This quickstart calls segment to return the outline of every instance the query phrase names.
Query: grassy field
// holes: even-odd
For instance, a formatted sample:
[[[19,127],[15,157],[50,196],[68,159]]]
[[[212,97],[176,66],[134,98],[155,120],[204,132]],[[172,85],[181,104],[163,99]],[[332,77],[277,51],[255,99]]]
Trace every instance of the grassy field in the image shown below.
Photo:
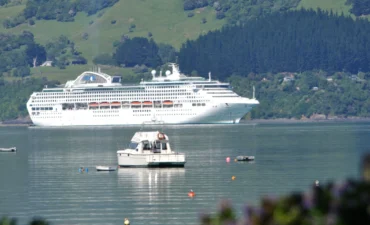
[[[94,66],[88,65],[72,65],[63,70],[56,67],[43,67],[31,68],[31,77],[40,78],[46,77],[49,80],[56,80],[62,83],[66,83],[66,81],[76,79],[82,72],[87,71],[92,71]],[[100,66],[101,72],[106,73],[110,75],[117,75],[122,76],[123,79],[127,78],[131,78],[137,76],[132,70],[131,68],[123,68],[108,66]],[[4,74],[4,78],[9,81],[21,79],[22,78],[13,77],[8,74]]]
[[[350,14],[349,9],[351,8],[350,5],[345,5],[346,0],[301,0],[300,4],[299,4],[298,8],[311,8],[315,9],[320,8],[326,10],[331,10],[331,9],[335,12],[342,13],[342,11],[345,15],[349,15]]]
[[[41,78],[46,76],[48,80],[57,80],[61,82],[62,83],[64,83],[69,80],[73,80],[77,78],[78,75],[85,71],[90,71],[92,70],[92,66],[86,65],[72,65],[74,66],[70,66],[66,69],[62,70],[55,67],[42,67],[32,68],[31,71],[31,76],[33,77],[37,77]],[[109,75],[113,75],[118,74],[123,77],[128,76],[135,76],[131,68],[124,68],[105,66],[100,66],[101,72],[109,74]]]
[[[20,33],[24,30],[28,30],[34,33],[36,41],[43,44],[63,34],[76,43],[75,46],[88,60],[88,66],[70,66],[64,70],[60,70],[56,68],[41,68],[42,75],[51,79],[59,79],[63,82],[68,79],[73,78],[78,74],[87,68],[91,68],[93,58],[100,53],[112,53],[113,49],[113,42],[119,39],[124,34],[130,37],[142,36],[147,37],[149,31],[153,34],[153,39],[158,43],[165,43],[170,44],[179,49],[184,42],[188,39],[195,39],[201,34],[211,30],[218,29],[222,27],[225,21],[216,19],[214,11],[208,8],[201,10],[196,10],[192,18],[187,17],[187,12],[183,12],[183,0],[121,0],[112,7],[105,9],[100,17],[98,15],[88,16],[84,13],[78,13],[74,22],[63,22],[40,20],[33,26],[26,24],[21,25],[11,29],[6,29],[2,26],[2,22],[7,18],[18,14],[23,10],[24,5],[0,8],[0,32]],[[129,28],[131,24],[137,25],[133,32],[129,32]],[[123,71],[119,67],[105,72],[109,73],[114,71]],[[82,33],[87,33],[89,36],[87,40],[82,39]],[[39,72],[32,69],[33,76],[39,76]],[[203,24],[201,22],[202,18],[206,18],[207,23]],[[110,22],[116,20],[115,25]]]
[[[149,31],[153,34],[153,39],[158,43],[167,43],[179,48],[188,39],[195,39],[201,34],[211,30],[221,28],[225,20],[216,20],[214,11],[208,8],[196,11],[194,17],[187,17],[187,13],[183,11],[183,0],[121,0],[112,7],[104,10],[104,14],[99,18],[98,15],[88,16],[83,13],[78,13],[74,22],[61,23],[63,22],[40,20],[32,27],[27,24],[23,24],[15,28],[5,30],[1,25],[0,32],[4,31],[18,33],[23,30],[28,30],[34,33],[37,41],[43,44],[46,42],[63,34],[75,42],[76,46],[90,62],[95,55],[102,53],[111,53],[113,49],[112,43],[120,38],[124,34],[131,36],[129,37],[142,36],[147,37]],[[15,15],[22,10],[22,6],[15,6],[17,7],[0,8],[0,22],[10,15]],[[129,33],[129,28],[131,24],[137,25],[133,32]],[[89,34],[88,41],[82,38],[83,33]],[[207,23],[201,24],[201,18],[207,18]],[[116,20],[116,24],[111,24],[112,20]]]
[[[214,10],[207,8],[195,10],[192,18],[187,17],[187,12],[183,12],[183,0],[121,0],[112,7],[102,10],[103,14],[99,16],[98,15],[88,16],[84,13],[78,13],[74,22],[63,22],[40,20],[33,27],[27,24],[23,24],[11,29],[6,29],[2,26],[2,22],[8,17],[12,17],[20,13],[24,9],[24,5],[0,8],[0,32],[4,32],[19,33],[24,30],[28,30],[34,33],[36,41],[43,44],[61,35],[65,35],[74,42],[77,49],[82,52],[84,57],[88,58],[88,65],[82,66],[70,66],[63,70],[48,67],[32,69],[32,76],[38,77],[46,77],[49,79],[56,79],[64,83],[66,80],[73,79],[82,72],[92,67],[92,59],[97,55],[101,53],[112,53],[113,49],[113,42],[119,39],[124,34],[130,37],[141,36],[147,37],[149,31],[153,34],[153,39],[158,43],[165,43],[170,44],[179,49],[184,42],[188,39],[196,39],[199,35],[215,29],[219,29],[224,25],[225,21],[216,19]],[[346,0],[302,0],[298,8],[313,8],[332,9],[338,12],[342,12],[349,14],[349,6],[344,5]],[[119,73],[124,74],[131,74],[131,70],[121,68],[107,67],[102,70],[109,74]],[[131,24],[137,25],[133,32],[129,32],[129,28]],[[82,37],[83,32],[88,34],[88,39],[84,40]],[[202,18],[206,18],[207,23],[201,23]],[[110,23],[115,20],[115,24]]]

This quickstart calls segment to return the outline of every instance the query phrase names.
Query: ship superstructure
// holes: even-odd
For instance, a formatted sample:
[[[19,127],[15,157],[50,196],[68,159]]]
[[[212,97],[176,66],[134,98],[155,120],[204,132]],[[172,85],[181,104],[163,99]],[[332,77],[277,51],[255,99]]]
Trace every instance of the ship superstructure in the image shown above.
[[[209,80],[201,77],[190,77],[180,73],[178,66],[172,62],[172,72],[167,70],[163,76],[161,71],[158,77],[156,71],[152,71],[152,81],[142,81],[137,85],[121,85],[121,77],[108,75],[100,71],[90,71],[84,72],[73,81],[68,81],[64,87],[50,88],[45,88],[40,92],[34,92],[27,103],[27,109],[35,126],[70,126],[93,125],[140,125],[144,123],[157,124],[221,124],[239,123],[240,119],[259,103],[254,97],[251,99],[239,96],[231,89],[230,84],[212,80],[209,73]]]

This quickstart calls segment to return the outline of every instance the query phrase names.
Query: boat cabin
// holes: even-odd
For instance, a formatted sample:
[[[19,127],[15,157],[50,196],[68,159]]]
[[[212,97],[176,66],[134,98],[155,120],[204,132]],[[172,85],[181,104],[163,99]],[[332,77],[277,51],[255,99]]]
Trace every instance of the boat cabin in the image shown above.
[[[133,150],[137,152],[138,153],[160,153],[165,154],[172,153],[171,147],[169,141],[169,139],[167,135],[161,132],[157,131],[153,132],[136,132],[131,141],[127,150]]]

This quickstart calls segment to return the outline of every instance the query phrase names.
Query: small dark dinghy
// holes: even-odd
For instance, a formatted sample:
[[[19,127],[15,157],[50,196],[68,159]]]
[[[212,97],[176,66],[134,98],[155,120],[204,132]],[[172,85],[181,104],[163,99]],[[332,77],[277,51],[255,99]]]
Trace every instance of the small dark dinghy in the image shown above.
[[[253,156],[237,156],[235,160],[236,161],[254,161],[255,157]]]
[[[16,152],[16,147],[12,147],[10,148],[0,148],[0,152]]]

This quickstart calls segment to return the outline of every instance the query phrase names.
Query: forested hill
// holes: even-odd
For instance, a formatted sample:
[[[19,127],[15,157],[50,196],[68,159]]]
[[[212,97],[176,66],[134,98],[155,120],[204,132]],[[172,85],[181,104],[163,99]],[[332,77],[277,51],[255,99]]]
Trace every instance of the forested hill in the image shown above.
[[[353,73],[360,71],[367,72],[370,68],[370,22],[362,19],[353,20],[352,18],[334,14],[330,12],[307,10],[300,10],[274,14],[250,21],[243,26],[227,27],[219,31],[210,32],[193,41],[187,41],[179,51],[179,62],[184,72],[189,73],[195,70],[200,74],[207,74],[210,70],[217,78],[224,79],[232,74],[246,75],[252,72],[256,73],[273,72],[298,72],[317,69],[330,72],[337,71],[347,71]]]

